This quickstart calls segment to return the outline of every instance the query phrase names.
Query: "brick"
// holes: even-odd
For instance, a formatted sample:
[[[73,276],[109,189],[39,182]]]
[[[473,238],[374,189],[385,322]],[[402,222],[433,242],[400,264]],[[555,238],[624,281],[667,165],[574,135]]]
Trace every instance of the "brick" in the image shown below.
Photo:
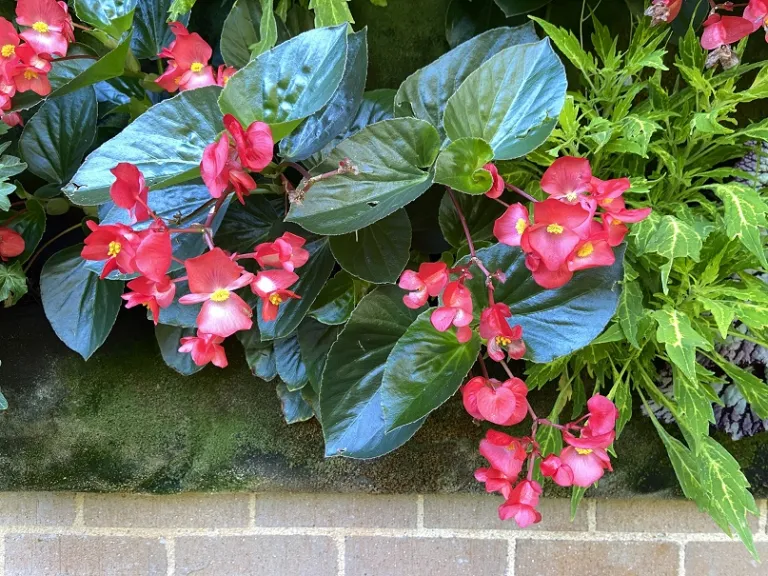
[[[632,500],[597,500],[597,530],[611,532],[653,532],[676,533],[720,533],[721,531],[708,515],[699,511],[693,502],[682,500],[664,500],[634,499]],[[758,531],[758,516],[750,516],[750,522],[753,532]]]
[[[107,527],[154,528],[226,528],[247,527],[249,519],[249,494],[229,494],[187,494],[158,496],[140,495],[85,494],[84,507],[84,522],[86,526]]]
[[[515,521],[501,521],[498,517],[498,506],[504,502],[500,496],[488,495],[467,495],[452,494],[448,495],[425,495],[424,500],[424,527],[429,528],[519,530]],[[544,517],[541,522],[525,530],[576,531],[587,531],[587,523],[586,502],[581,505],[574,522],[570,522],[570,501],[566,499],[542,499],[538,508]]]
[[[64,576],[68,575],[87,576],[163,576],[167,575],[166,554],[164,544],[158,539],[121,537],[79,536],[65,536],[26,534],[21,535],[11,534],[6,537],[5,550],[5,576]]]
[[[516,550],[516,565],[515,576],[562,576],[566,574],[589,574],[589,576],[678,576],[678,544],[662,542],[578,541],[550,541],[518,540]],[[696,576],[703,576],[698,573],[690,573]]]
[[[345,576],[421,576],[428,575],[451,576],[500,576],[506,573],[508,542],[501,540],[445,539],[437,538],[394,538],[372,537],[351,537],[346,539]]]
[[[415,528],[417,508],[416,496],[397,496],[354,494],[275,494],[258,494],[256,502],[256,525],[268,527],[338,527],[361,528],[365,527],[384,528]]]
[[[288,536],[258,536],[256,537],[181,537],[176,539],[175,551],[176,567],[176,576],[251,576],[255,575],[274,576],[337,576],[337,551],[334,541],[328,537]]]
[[[66,526],[72,525],[76,514],[75,505],[75,495],[70,493],[20,492],[14,493],[4,492],[0,494],[0,525]]]
[[[685,564],[686,568],[686,574],[694,576],[765,576],[768,572],[768,566],[766,562],[768,558],[768,544],[761,543],[756,545],[758,553],[764,564],[758,564],[751,556],[740,542],[720,542],[718,543],[688,543],[685,550],[686,558]]]

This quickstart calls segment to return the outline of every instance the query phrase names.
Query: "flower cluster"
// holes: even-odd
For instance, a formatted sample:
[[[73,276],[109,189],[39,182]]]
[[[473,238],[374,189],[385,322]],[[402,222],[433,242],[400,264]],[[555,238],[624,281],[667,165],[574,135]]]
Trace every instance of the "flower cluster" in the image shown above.
[[[733,52],[731,45],[761,29],[765,30],[765,38],[768,43],[768,0],[751,0],[746,4],[737,5],[730,1],[718,4],[714,0],[710,0],[710,13],[704,24],[704,30],[701,37],[701,46],[710,52],[706,61],[706,67],[710,68],[720,64],[726,69],[735,66],[739,63],[738,56]],[[650,16],[654,25],[664,22],[669,23],[677,17],[680,11],[683,0],[654,0],[646,11],[646,15]],[[741,16],[720,14],[720,11],[732,13],[737,6],[745,6]]]
[[[43,97],[51,93],[51,87],[48,77],[54,56],[66,56],[69,44],[74,41],[74,26],[66,2],[53,0],[18,0],[16,7],[16,23],[24,29],[18,33],[13,23],[4,18],[0,18],[0,113],[0,119],[10,126],[22,125],[22,117],[16,112],[8,113],[12,106],[11,101],[17,92],[32,91]]]
[[[228,133],[207,147],[200,169],[214,203],[203,226],[196,224],[186,228],[173,228],[154,213],[148,203],[149,190],[142,172],[132,164],[120,163],[110,171],[116,177],[109,191],[115,205],[126,210],[131,224],[149,221],[149,226],[140,231],[126,224],[98,224],[88,220],[89,233],[81,254],[83,259],[104,262],[101,279],[116,270],[122,274],[138,276],[128,282],[129,292],[123,295],[127,309],[143,304],[151,313],[156,325],[161,311],[175,302],[178,283],[186,281],[190,292],[177,299],[181,305],[201,305],[196,321],[197,336],[182,338],[179,352],[190,353],[194,363],[201,366],[210,362],[219,367],[228,365],[222,343],[225,338],[252,327],[253,309],[236,291],[248,286],[261,300],[261,314],[265,321],[275,321],[280,304],[299,295],[287,289],[299,280],[295,270],[308,262],[310,254],[304,247],[305,239],[288,231],[275,241],[258,244],[249,254],[231,254],[214,245],[210,224],[229,193],[234,192],[240,201],[257,186],[247,170],[260,171],[271,162],[274,143],[269,126],[257,121],[245,130],[233,116],[225,116],[224,121]],[[172,234],[203,233],[209,250],[201,255],[181,261],[174,258]],[[0,251],[7,242],[12,250],[18,250],[17,241],[0,230]],[[252,259],[263,269],[255,273],[247,271],[238,261]],[[171,278],[170,273],[174,260],[185,269],[187,275]],[[218,157],[222,147],[226,155],[223,159]]]
[[[167,59],[167,69],[154,81],[168,92],[183,91],[213,85],[225,86],[231,76],[236,72],[236,68],[220,65],[215,73],[213,68],[209,63],[212,56],[212,47],[198,34],[189,32],[181,22],[171,22],[169,25],[176,39],[158,54],[159,57]]]
[[[627,209],[622,196],[630,187],[629,179],[623,178],[604,181],[593,176],[587,158],[563,157],[557,159],[545,172],[541,180],[541,187],[549,195],[548,199],[534,204],[532,221],[526,207],[519,203],[510,205],[494,225],[494,235],[500,242],[512,246],[520,246],[526,255],[525,263],[538,285],[550,289],[561,287],[571,279],[576,271],[595,267],[612,265],[616,260],[612,248],[620,245],[628,231],[627,224],[641,221],[650,214],[651,208]]]
[[[541,474],[561,486],[589,487],[601,478],[606,470],[612,471],[610,460],[606,450],[615,440],[615,424],[619,414],[612,401],[602,395],[595,395],[587,402],[588,414],[578,421],[560,425],[536,417],[525,398],[527,390],[521,379],[513,378],[502,384],[497,381],[479,377],[469,381],[462,390],[465,408],[473,417],[503,425],[517,424],[525,418],[526,412],[530,413],[534,421],[530,437],[519,438],[491,429],[480,443],[479,452],[490,465],[476,470],[474,477],[485,485],[486,491],[500,493],[506,501],[498,508],[501,520],[514,519],[522,529],[540,521],[541,515],[536,508],[543,488],[533,477],[536,460],[542,457],[535,437],[538,425],[552,426],[559,429],[567,446],[558,455],[550,454],[540,462]],[[527,476],[523,480],[519,477],[527,463]],[[485,389],[495,393],[492,401]],[[579,422],[586,419],[586,424],[580,427]]]

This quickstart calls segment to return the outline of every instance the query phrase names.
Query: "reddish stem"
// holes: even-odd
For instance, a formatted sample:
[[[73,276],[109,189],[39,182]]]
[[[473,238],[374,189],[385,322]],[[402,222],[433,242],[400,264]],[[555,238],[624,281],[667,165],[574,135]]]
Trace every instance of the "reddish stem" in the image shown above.
[[[204,230],[199,227],[194,228],[171,228],[167,229],[167,232],[175,234],[192,233],[200,234]]]
[[[495,201],[505,207],[507,208],[511,205],[498,198],[491,198]]]
[[[311,179],[311,174],[304,167],[297,163],[293,162],[284,162],[283,164],[294,169],[300,173],[304,179]]]
[[[73,60],[87,59],[90,60],[98,60],[98,57],[89,55],[72,55],[70,56],[66,56],[54,59],[53,61],[55,62]]]
[[[503,359],[500,363],[503,368],[509,377],[510,378],[514,378],[514,376],[504,360]]]
[[[452,190],[449,186],[445,188],[455,208],[466,238],[470,252],[471,260],[483,273],[486,277],[486,283],[489,287],[489,290],[493,290],[491,274],[487,269],[483,263],[477,256],[475,248],[467,222],[464,215]]]
[[[479,361],[484,378],[487,380],[489,379],[489,376],[482,353],[479,353],[478,356]]]
[[[540,422],[544,423],[540,420],[539,420],[535,412],[532,408],[529,402],[526,401],[527,407],[528,412],[534,422]]]
[[[188,280],[188,276],[181,276],[183,277],[179,277],[172,280],[175,284],[176,283],[182,282]]]
[[[507,182],[506,185],[507,189],[512,191],[532,202],[537,202],[537,200],[527,193],[521,189]]]

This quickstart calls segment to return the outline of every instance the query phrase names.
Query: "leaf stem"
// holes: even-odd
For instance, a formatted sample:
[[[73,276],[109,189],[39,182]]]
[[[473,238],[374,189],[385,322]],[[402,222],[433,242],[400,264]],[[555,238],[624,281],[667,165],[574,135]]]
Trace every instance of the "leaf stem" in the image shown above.
[[[505,183],[507,190],[514,191],[514,192],[532,202],[537,202],[537,200],[532,196],[516,186],[509,183]]]
[[[31,267],[34,262],[41,253],[49,246],[54,242],[63,236],[81,227],[81,223],[79,223],[66,229],[47,241],[41,246],[40,246],[26,263],[23,268],[23,271],[26,273]]]
[[[95,56],[82,54],[83,55],[76,55],[66,56],[54,59],[53,62],[65,61],[72,60],[80,60],[84,59],[91,60],[98,60],[98,57]]]

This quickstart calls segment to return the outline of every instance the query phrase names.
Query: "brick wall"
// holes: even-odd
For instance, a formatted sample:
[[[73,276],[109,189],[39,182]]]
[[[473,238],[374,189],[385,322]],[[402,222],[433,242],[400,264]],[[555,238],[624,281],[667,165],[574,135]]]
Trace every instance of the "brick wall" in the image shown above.
[[[760,502],[761,515],[752,525],[759,552],[767,561],[763,566],[753,562],[740,544],[721,534],[711,521],[687,502],[651,500],[585,500],[573,524],[568,520],[569,502],[561,500],[543,500],[541,507],[545,520],[533,529],[519,530],[511,523],[496,520],[497,497],[461,495],[391,496],[295,494],[190,494],[175,496],[149,496],[55,493],[0,493],[0,576],[188,576],[228,576],[257,574],[261,576],[561,576],[566,574],[640,576],[768,576],[768,538],[765,501]]]

